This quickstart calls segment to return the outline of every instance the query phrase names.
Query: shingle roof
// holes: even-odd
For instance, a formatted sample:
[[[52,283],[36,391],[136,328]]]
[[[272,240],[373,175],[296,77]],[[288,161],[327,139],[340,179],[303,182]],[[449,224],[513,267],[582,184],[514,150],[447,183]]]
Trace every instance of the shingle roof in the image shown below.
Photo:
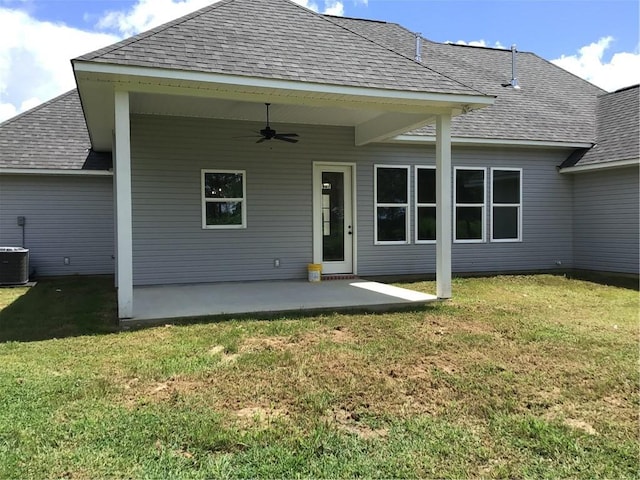
[[[640,159],[640,86],[637,85],[598,97],[596,145],[588,151],[567,160],[562,167],[604,164],[608,162]]]
[[[413,89],[467,93],[480,91],[497,96],[496,105],[452,119],[452,135],[462,137],[591,143],[596,140],[596,104],[598,108],[598,146],[580,159],[576,155],[572,160],[580,165],[622,159],[638,153],[638,86],[611,95],[531,53],[518,54],[518,74],[522,90],[501,87],[511,79],[511,51],[423,42],[423,66],[413,62],[415,42],[413,34],[398,24],[318,15],[286,0],[224,0],[175,21],[80,58],[86,61],[196,70],[312,81],[341,82],[346,85],[375,86],[382,88]],[[101,170],[111,168],[111,155],[89,151],[90,143],[77,90],[73,90],[0,124],[0,168],[63,169]],[[433,129],[427,128],[412,133],[416,135],[433,135]],[[251,23],[238,22],[238,18],[252,18]],[[461,79],[459,83],[447,77]]]
[[[287,0],[223,0],[179,19],[97,51],[81,56],[75,60],[121,65],[151,67],[320,83],[327,84],[437,93],[470,94],[477,95],[482,93],[415,62],[412,56],[405,56],[344,27],[323,16]]]
[[[431,68],[485,93],[498,96],[493,106],[453,118],[452,135],[458,137],[516,140],[530,140],[587,143],[594,142],[596,97],[605,91],[569,73],[532,53],[519,52],[517,56],[517,74],[521,90],[501,86],[511,80],[511,51],[507,50],[443,44],[423,39],[422,48],[422,61]],[[366,36],[404,55],[413,55],[415,47],[414,34],[398,24],[330,16],[331,21]],[[427,127],[411,133],[417,135],[434,135],[434,127]]]
[[[0,124],[0,168],[75,170],[105,170],[111,168],[111,155],[90,150],[90,143],[77,90],[72,90]]]

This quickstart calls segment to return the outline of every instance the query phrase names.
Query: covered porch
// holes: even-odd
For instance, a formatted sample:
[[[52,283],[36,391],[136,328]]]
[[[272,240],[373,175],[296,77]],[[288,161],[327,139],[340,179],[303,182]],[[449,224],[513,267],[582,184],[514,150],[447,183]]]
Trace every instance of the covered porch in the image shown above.
[[[322,215],[320,186],[307,176],[320,162],[342,163],[354,187],[343,196],[355,199],[347,210],[342,231],[347,238],[346,266],[328,273],[361,274],[357,246],[375,245],[369,223],[358,219],[356,204],[370,205],[374,194],[356,193],[355,166],[363,162],[371,147],[428,124],[436,124],[435,165],[436,203],[436,293],[439,298],[451,298],[451,118],[493,104],[494,98],[423,65],[415,37],[410,43],[417,46],[415,58],[401,54],[329,19],[288,2],[237,0],[208,7],[146,33],[72,60],[93,150],[113,152],[118,317],[123,321],[147,311],[141,284],[202,283],[231,280],[231,273],[222,276],[220,264],[230,272],[243,272],[251,267],[238,262],[257,255],[264,269],[267,261],[279,269],[281,256],[260,255],[268,241],[254,242],[271,234],[273,224],[290,205],[307,207],[297,213],[288,238],[271,238],[271,245],[291,244],[297,234],[298,250],[307,256],[283,262],[282,272],[289,265],[335,261],[321,256],[319,219]],[[278,192],[274,184],[300,193],[259,216],[233,224],[235,235],[196,218],[197,210],[197,175],[214,167],[216,173],[232,174],[248,193],[218,191],[237,210],[256,212],[271,196],[249,205],[249,198],[259,198],[261,194]],[[299,152],[281,150],[278,155],[266,155],[278,138],[265,117],[265,104],[271,105],[273,118],[289,128],[287,146],[300,133]],[[263,124],[258,141],[265,149],[257,151],[255,136],[240,147],[224,131],[231,122],[246,122],[247,130]],[[347,132],[340,151],[327,151],[334,139],[322,136],[328,127]],[[274,164],[284,158],[290,165],[270,177],[259,158],[269,156]],[[183,261],[172,247],[190,242],[199,255]],[[154,206],[168,214],[154,220],[144,216],[143,208]],[[136,122],[143,116],[156,126],[143,131]],[[176,138],[177,131],[184,132],[182,143],[162,141]],[[285,274],[273,271],[270,277],[284,279]],[[243,251],[224,253],[241,244]],[[237,308],[242,308],[244,298],[236,298]],[[161,272],[159,265],[176,261]],[[297,278],[299,271],[290,271],[288,278]],[[197,305],[196,301],[179,300],[183,304]],[[162,203],[173,195],[175,203]],[[329,295],[324,296],[321,306],[326,306]]]
[[[343,196],[352,198],[342,230],[352,259],[346,267],[329,273],[359,274],[357,243],[374,234],[358,225],[356,204],[363,205],[361,193],[357,193],[355,167],[365,156],[366,148],[432,122],[436,127],[435,161],[436,223],[435,259],[436,297],[451,298],[451,202],[452,196],[451,117],[492,104],[492,98],[435,74],[436,86],[422,87],[423,76],[434,73],[403,58],[399,61],[420,78],[419,85],[378,84],[377,78],[353,84],[337,78],[336,84],[211,72],[174,70],[156,66],[138,66],[76,58],[73,64],[94,150],[113,152],[116,247],[116,284],[118,295],[118,316],[122,320],[141,318],[167,318],[174,304],[196,309],[174,312],[176,317],[225,313],[242,313],[247,298],[228,295],[215,300],[208,293],[193,299],[201,287],[187,289],[160,308],[174,290],[146,289],[137,285],[173,282],[174,278],[185,283],[208,285],[212,281],[229,281],[229,277],[216,276],[224,259],[214,259],[211,252],[223,252],[230,246],[245,245],[244,251],[226,255],[234,261],[256,255],[265,245],[250,242],[265,235],[271,226],[259,223],[270,215],[255,216],[251,222],[243,220],[232,230],[211,229],[190,215],[200,210],[199,204],[186,205],[197,193],[199,187],[194,180],[215,164],[218,172],[234,173],[246,189],[245,177],[253,175],[246,197],[257,198],[278,179],[290,179],[292,173],[315,171],[312,186],[312,211],[301,211],[296,214],[301,223],[293,225],[309,253],[304,262],[325,263],[321,249],[322,187],[316,166],[327,162],[345,167],[353,188]],[[253,130],[265,120],[265,104],[272,105],[272,113],[281,124],[294,125],[303,138],[296,156],[284,151],[272,163],[286,157],[291,163],[290,171],[281,171],[277,177],[269,177],[269,172],[254,173],[269,162],[256,162],[269,151],[257,152],[255,137],[243,144],[232,144],[233,135],[226,125],[245,122],[248,127],[237,132]],[[395,297],[351,286],[343,306],[385,304]],[[295,300],[293,304],[274,305],[267,310],[279,311],[332,307],[330,293],[303,303],[280,285],[280,290]],[[339,127],[350,135],[341,152],[327,153],[327,142],[322,142],[323,128]],[[201,251],[200,257],[179,260],[174,246],[188,242],[195,246],[190,251]],[[171,214],[163,217],[143,218],[143,210],[152,205]],[[179,142],[162,143],[165,138],[175,138],[179,128],[194,135]],[[286,205],[306,205],[310,197],[291,197]],[[308,180],[302,176],[283,185],[294,190]],[[145,134],[136,120],[154,118]],[[174,260],[174,270],[152,271]],[[280,269],[280,256],[273,254],[270,263]],[[271,212],[271,219],[284,209],[280,203]],[[246,312],[264,310],[264,300]],[[292,240],[280,238],[271,240],[271,246]],[[242,212],[260,210],[254,202]],[[376,299],[357,300],[363,295],[376,295]],[[178,143],[183,149],[166,156]],[[173,195],[176,203],[162,204]],[[234,201],[245,202],[245,192]],[[144,268],[147,277],[136,278]],[[225,263],[227,269],[243,270]],[[274,271],[273,277],[285,275]],[[274,293],[272,298],[285,298]]]
[[[190,285],[172,285],[133,287],[133,317],[120,322],[123,326],[165,319],[172,319],[205,316],[277,313],[295,313],[321,311],[376,310],[392,309],[423,305],[437,300],[436,296],[408,289],[369,280],[354,278],[317,282],[317,283],[298,280],[231,282]]]

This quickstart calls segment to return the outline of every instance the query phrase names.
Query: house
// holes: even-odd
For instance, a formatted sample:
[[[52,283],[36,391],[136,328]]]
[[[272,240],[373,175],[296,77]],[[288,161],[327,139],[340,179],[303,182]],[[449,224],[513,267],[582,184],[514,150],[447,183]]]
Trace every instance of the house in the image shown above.
[[[598,97],[596,117],[596,142],[594,148],[578,150],[561,165],[560,173],[573,175],[573,218],[574,244],[573,268],[585,270],[623,272],[637,275],[639,270],[638,226],[640,198],[638,179],[638,166],[640,159],[640,87],[636,85],[612,93],[604,94]]]
[[[308,263],[322,263],[324,273],[368,276],[436,273],[438,297],[451,297],[451,273],[534,271],[577,268],[638,274],[638,87],[610,94],[530,53],[435,43],[417,36],[397,24],[320,15],[287,0],[224,0],[165,25],[72,60],[77,89],[0,124],[0,245],[26,245],[38,275],[115,273],[120,318],[132,317],[134,286],[306,278]]]

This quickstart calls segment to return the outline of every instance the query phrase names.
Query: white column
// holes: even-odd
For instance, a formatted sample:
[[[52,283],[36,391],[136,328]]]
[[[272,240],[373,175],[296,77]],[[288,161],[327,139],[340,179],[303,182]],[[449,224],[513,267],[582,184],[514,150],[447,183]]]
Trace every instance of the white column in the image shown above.
[[[128,92],[115,91],[115,136],[114,169],[116,216],[116,278],[118,302],[118,315],[120,319],[133,317],[133,284],[132,231],[132,212],[131,171],[129,96]]]
[[[451,143],[451,115],[437,115],[436,120],[436,283],[437,297],[444,299],[451,298],[452,294],[451,280],[452,276],[452,188]]]

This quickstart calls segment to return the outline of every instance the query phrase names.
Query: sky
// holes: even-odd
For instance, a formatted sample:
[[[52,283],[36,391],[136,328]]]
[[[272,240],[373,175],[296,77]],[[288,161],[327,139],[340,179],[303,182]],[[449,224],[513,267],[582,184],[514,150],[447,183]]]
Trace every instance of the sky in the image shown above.
[[[519,51],[533,52],[542,57],[608,91],[640,83],[640,2],[636,0],[293,0],[303,6],[322,13],[395,22],[434,41],[459,43],[497,48],[508,48],[515,43]],[[0,0],[0,122],[76,87],[69,59],[79,56],[188,13],[212,3],[217,0]]]

